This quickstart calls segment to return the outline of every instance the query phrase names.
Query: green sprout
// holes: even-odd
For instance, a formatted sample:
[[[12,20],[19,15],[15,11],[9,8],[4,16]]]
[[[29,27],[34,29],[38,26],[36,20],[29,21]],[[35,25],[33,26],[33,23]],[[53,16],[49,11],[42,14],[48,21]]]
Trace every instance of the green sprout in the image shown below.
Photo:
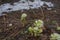
[[[34,24],[34,26],[38,27],[42,27],[44,23],[43,22],[42,20],[36,20]]]
[[[28,14],[24,13],[21,15],[21,21],[24,27],[25,22],[26,24],[26,19],[27,15]]]
[[[42,20],[37,20],[34,22],[34,26],[33,27],[29,27],[28,30],[29,34],[31,34],[33,36],[40,36],[41,32],[42,34],[43,28],[42,30],[43,22]]]
[[[34,28],[30,27],[28,29],[29,34],[33,35],[33,29]]]
[[[57,30],[60,30],[60,27],[57,27]]]
[[[41,28],[35,27],[29,27],[28,29],[29,33],[33,36],[34,35],[35,36],[39,36],[43,30]]]
[[[56,33],[52,33],[54,34],[51,34],[51,36],[50,40],[60,40],[60,34]]]
[[[24,21],[26,19],[27,15],[28,14],[24,13],[21,15],[21,20]]]

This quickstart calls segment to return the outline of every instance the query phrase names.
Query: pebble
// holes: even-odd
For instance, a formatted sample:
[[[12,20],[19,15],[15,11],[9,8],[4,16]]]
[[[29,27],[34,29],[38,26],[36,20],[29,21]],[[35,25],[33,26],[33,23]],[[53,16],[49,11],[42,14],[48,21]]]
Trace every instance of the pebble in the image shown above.
[[[9,24],[9,26],[12,26],[12,24]]]

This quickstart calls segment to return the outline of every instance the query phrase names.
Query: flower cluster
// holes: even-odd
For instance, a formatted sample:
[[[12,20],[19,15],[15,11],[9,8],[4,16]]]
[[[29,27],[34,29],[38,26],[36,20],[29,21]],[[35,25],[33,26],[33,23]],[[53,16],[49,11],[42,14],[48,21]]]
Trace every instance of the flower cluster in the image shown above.
[[[43,22],[42,20],[37,20],[34,22],[34,26],[33,27],[29,27],[28,30],[29,34],[36,36],[40,36],[41,32],[42,34],[43,28],[42,30]]]

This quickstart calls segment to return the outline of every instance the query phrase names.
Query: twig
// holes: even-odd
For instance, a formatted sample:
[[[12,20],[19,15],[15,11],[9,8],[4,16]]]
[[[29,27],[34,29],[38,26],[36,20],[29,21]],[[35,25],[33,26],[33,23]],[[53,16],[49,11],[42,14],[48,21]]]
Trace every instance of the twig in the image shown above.
[[[44,19],[44,15],[42,7],[40,7],[43,17],[42,19]],[[38,2],[40,6],[40,0]]]

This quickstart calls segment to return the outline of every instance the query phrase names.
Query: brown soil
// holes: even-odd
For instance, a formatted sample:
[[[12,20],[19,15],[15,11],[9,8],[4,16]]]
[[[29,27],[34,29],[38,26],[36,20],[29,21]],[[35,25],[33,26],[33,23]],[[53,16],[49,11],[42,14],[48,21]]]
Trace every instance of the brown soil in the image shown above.
[[[47,7],[45,8],[42,7],[43,11],[43,15],[42,13],[40,9],[41,8],[35,9],[25,10],[22,12],[23,11],[18,11],[7,13],[3,13],[7,15],[0,16],[0,40],[49,40],[49,37],[51,33],[55,31],[56,32],[60,33],[60,31],[55,30],[55,28],[56,24],[53,24],[52,21],[57,21],[57,23],[60,27],[60,8],[59,10],[60,6],[59,3],[60,1],[59,0],[55,1],[54,1],[50,0],[54,3],[55,3],[55,7],[51,10],[47,10]],[[42,19],[44,22],[44,26],[46,29],[41,33],[44,34],[40,37],[36,37],[30,36],[26,34],[22,34],[20,33],[26,29],[26,27],[29,27],[27,26],[32,24],[31,20],[35,20],[33,19]],[[22,13],[26,13],[28,15],[26,19],[26,22],[24,26],[23,25],[21,22],[20,18]],[[12,24],[12,26],[9,26],[9,24]]]

